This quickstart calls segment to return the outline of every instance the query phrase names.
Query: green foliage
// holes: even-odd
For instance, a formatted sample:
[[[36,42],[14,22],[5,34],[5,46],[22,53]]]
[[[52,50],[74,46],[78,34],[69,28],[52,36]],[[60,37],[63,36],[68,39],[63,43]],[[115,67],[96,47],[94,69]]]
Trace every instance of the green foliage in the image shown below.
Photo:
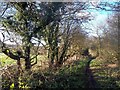
[[[74,62],[69,65],[63,66],[59,69],[57,70],[51,70],[47,69],[44,71],[40,71],[40,69],[32,69],[35,71],[30,71],[22,73],[20,77],[19,78],[19,88],[26,88],[24,89],[31,88],[38,88],[36,87],[43,88],[65,88],[63,89],[72,88],[86,88],[87,78],[89,78],[85,76],[85,68],[87,60],[88,59],[84,59],[84,60]],[[97,59],[95,60],[93,60],[91,64],[91,67],[96,67],[94,68],[99,70],[94,72],[95,78],[95,79],[99,85],[99,87],[104,89],[107,88],[119,88],[120,86],[120,84],[119,80],[116,80],[116,76],[112,75],[110,77],[110,73],[117,75],[116,74],[118,70],[119,72],[119,69],[110,70],[110,68],[108,69],[102,69],[104,64],[104,63],[100,62],[102,61]],[[6,79],[4,78],[3,84],[4,82],[4,87],[9,87],[14,88],[14,84],[12,83],[14,80],[14,78],[12,82],[9,78],[7,79],[6,77]],[[44,56],[39,56],[40,59],[44,59]],[[32,67],[35,68],[37,67]],[[9,81],[8,83],[8,79]]]
[[[14,87],[14,83],[12,83],[10,87],[12,90]]]
[[[68,88],[85,88],[85,79],[86,77],[84,75],[84,71],[85,63],[80,61],[78,61],[72,65],[70,65],[63,67],[59,70],[57,72],[55,75],[50,81],[46,82],[45,81],[45,86],[48,88],[65,88],[63,89]]]
[[[56,70],[52,70],[50,71],[49,69],[45,71],[41,71],[41,73],[39,70],[35,70],[31,72],[32,71],[27,71],[21,74],[21,76],[19,78],[19,88],[26,88],[24,89],[31,88],[37,88],[37,87],[45,89],[43,88],[65,88],[63,89],[70,88],[85,88],[86,78],[84,73],[85,65],[86,62],[82,61],[78,61],[74,62],[72,65],[62,66],[60,69]],[[10,84],[11,89],[14,88],[14,85],[11,81],[11,84],[8,83],[9,86]],[[6,86],[5,85],[8,85],[6,84],[5,84],[4,86],[4,87],[8,87]],[[5,82],[5,81],[6,80],[2,81]]]

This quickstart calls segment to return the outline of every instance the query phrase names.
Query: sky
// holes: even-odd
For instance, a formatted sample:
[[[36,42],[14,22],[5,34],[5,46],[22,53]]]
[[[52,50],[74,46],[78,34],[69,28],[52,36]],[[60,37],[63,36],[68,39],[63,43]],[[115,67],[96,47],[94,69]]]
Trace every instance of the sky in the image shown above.
[[[94,3],[94,6],[90,6],[90,8],[94,8],[94,9],[87,10],[91,13],[92,17],[93,15],[93,20],[89,21],[89,23],[85,23],[84,25],[86,29],[86,27],[89,28],[85,30],[88,32],[89,32],[89,36],[96,36],[97,38],[96,29],[97,31],[99,26],[103,26],[107,24],[107,21],[105,20],[109,19],[107,18],[113,14],[113,12],[111,11],[107,11],[99,9],[95,9],[95,6],[98,6],[95,4],[99,4],[98,3]],[[103,34],[102,33],[101,31],[103,30],[99,30],[99,33]],[[105,7],[107,9],[111,9],[109,7]],[[105,1],[107,0],[103,0]],[[109,1],[110,1],[111,0],[109,0]]]
[[[96,9],[90,9],[92,10],[88,10],[91,14],[93,16],[93,20],[92,20],[88,23],[83,24],[85,25],[85,27],[89,26],[88,27],[90,30],[91,33],[88,35],[92,36],[96,36],[96,32],[97,26],[101,25],[105,25],[106,24],[106,20],[109,15],[113,13],[109,11],[100,10]],[[92,4],[94,6],[89,6],[92,8],[95,8],[99,2],[99,1],[101,0],[97,0],[98,1],[98,2],[95,2],[94,1],[97,1],[95,0],[93,0],[93,2]],[[2,42],[3,37],[2,39],[2,35],[0,32],[0,39]],[[15,44],[14,43],[10,43],[9,41],[5,43],[11,44]],[[101,1],[105,1],[109,2],[111,0],[103,0]],[[79,13],[78,15],[80,15]],[[91,30],[92,28],[92,32]],[[89,31],[88,29],[87,32],[88,31]],[[117,0],[115,0],[115,1],[116,1]]]
[[[108,17],[108,15],[109,17],[111,13],[109,12],[104,12],[106,11],[101,12],[97,11],[95,11],[91,13],[94,14],[95,18],[94,16],[94,20],[89,21],[89,23],[86,23],[84,24],[86,28],[87,25],[89,29],[88,30],[87,28],[88,32],[92,32],[88,34],[91,36],[97,36],[96,31],[97,30],[99,26],[103,26],[107,24],[107,21],[106,21]],[[99,31],[100,33],[100,30]]]

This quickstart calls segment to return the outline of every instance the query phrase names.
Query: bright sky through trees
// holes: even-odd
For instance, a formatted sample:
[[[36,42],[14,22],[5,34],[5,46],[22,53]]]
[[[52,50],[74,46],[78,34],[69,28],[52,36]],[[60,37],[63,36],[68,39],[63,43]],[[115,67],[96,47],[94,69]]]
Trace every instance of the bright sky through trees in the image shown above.
[[[93,9],[89,9],[85,12],[90,12],[93,20],[89,21],[89,23],[85,23],[83,24],[85,28],[88,28],[84,30],[88,31],[90,36],[96,36],[96,31],[97,27],[99,27],[101,25],[107,24],[106,21],[106,20],[108,17],[108,15],[109,17],[111,13],[112,15],[112,11],[106,11],[101,9],[97,9],[96,7],[97,5],[100,1],[101,0],[93,0],[91,3],[90,7],[88,7]],[[112,0],[105,0],[103,1],[102,2],[106,1],[105,2],[113,3],[110,1]],[[1,32],[0,33],[0,40],[4,39],[3,38]],[[110,7],[105,7],[106,9],[110,9]],[[83,14],[79,13],[78,16],[82,15]],[[0,28],[1,29],[2,29],[1,25]],[[9,43],[11,42],[6,42]]]
[[[104,25],[107,25],[106,18],[107,20],[108,16],[109,16],[113,13],[110,11],[101,11],[103,10],[99,11],[95,10],[91,10],[91,14],[93,15],[93,20],[89,21],[89,23],[85,23],[85,25],[84,23],[85,27],[89,28],[86,30],[88,31],[90,36],[96,36],[96,31],[97,27]]]

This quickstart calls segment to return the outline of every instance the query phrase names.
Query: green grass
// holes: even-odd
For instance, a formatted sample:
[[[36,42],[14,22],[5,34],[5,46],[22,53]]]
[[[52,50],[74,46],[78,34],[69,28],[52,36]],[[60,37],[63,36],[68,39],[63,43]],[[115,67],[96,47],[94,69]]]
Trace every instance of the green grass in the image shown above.
[[[16,64],[16,61],[10,58],[4,54],[2,53],[0,53],[0,66],[4,67],[6,65]],[[44,61],[47,60],[47,56],[45,55],[39,55],[38,58],[38,64],[37,62],[38,66],[40,61]],[[21,59],[21,61],[22,61],[22,60]]]
[[[12,59],[5,55],[6,54],[1,53],[0,56],[0,62],[2,67],[6,65],[16,64],[16,61]]]
[[[32,72],[33,73],[29,74],[24,72],[19,78],[20,79],[19,82],[22,88],[23,87],[27,87],[34,88],[32,87],[48,88],[84,88],[86,84],[85,85],[86,81],[86,77],[84,73],[85,69],[86,61],[82,61],[78,60],[79,61],[76,61],[69,65],[63,66],[57,70],[50,70],[48,67],[46,70],[42,71],[39,69],[33,69]],[[16,61],[11,59],[5,55],[4,54],[0,54],[0,60],[2,67],[6,65],[15,64],[16,64]],[[39,65],[40,63],[40,61],[48,61],[47,56],[43,55],[39,55],[38,57],[38,61],[37,65],[36,65],[35,64],[33,68],[39,68],[36,66]],[[10,73],[12,74],[16,71],[12,71],[11,69]],[[13,86],[15,85],[11,84],[11,88],[15,87]],[[43,77],[47,80],[42,80],[42,78]],[[23,64],[24,64],[24,62],[20,62]],[[13,84],[13,81],[12,82]]]
[[[119,69],[120,71],[119,67],[115,68],[105,67],[107,66],[104,66],[109,64],[109,62],[107,62],[99,60],[94,60],[93,62],[92,60],[91,67],[96,67],[92,69],[94,70],[91,71],[95,72],[93,74],[95,79],[100,86],[100,87],[104,89],[109,88],[120,88],[120,81],[118,75],[117,77],[118,73]]]
[[[85,86],[87,81],[87,77],[85,75],[85,70],[86,60],[80,60],[76,61],[69,65],[63,66],[59,69],[54,71],[53,70],[49,70],[49,68],[44,71],[40,70],[40,68],[38,66],[40,65],[41,61],[46,61],[48,60],[46,55],[39,55],[38,58],[38,62],[37,64],[33,66],[32,73],[31,75],[27,74],[28,75],[22,75],[25,77],[20,77],[20,79],[23,80],[19,82],[25,85],[24,87],[32,87],[49,88],[83,88],[87,87]],[[103,66],[104,64],[109,63],[96,59],[92,61],[90,67],[94,67],[93,70],[93,75],[95,78],[95,79],[100,87],[104,89],[107,88],[120,88],[120,81],[117,77],[113,75],[114,74],[116,75],[119,69],[116,69],[112,70],[111,68],[105,69],[106,67]],[[0,62],[2,67],[4,67],[6,65],[16,64],[16,61],[10,58],[3,54],[0,54]],[[44,82],[40,79],[41,75],[43,75],[46,79],[46,81]],[[112,73],[110,77],[110,72]],[[20,63],[24,64],[23,62]]]
[[[77,61],[73,63],[73,64],[65,66],[62,66],[61,68],[56,71],[48,71],[50,70],[43,72],[45,78],[46,77],[47,79],[43,84],[38,86],[38,87],[45,88],[65,88],[63,89],[68,88],[85,88],[86,78],[84,72],[85,62],[81,61]],[[36,75],[37,75],[39,76],[37,72]],[[32,81],[34,81],[33,78]],[[39,81],[39,79],[36,80]]]
[[[56,89],[61,88],[65,89],[70,88],[85,88],[86,86],[85,87],[87,79],[84,73],[85,69],[86,62],[82,61],[78,60],[80,61],[73,62],[73,63],[69,65],[63,66],[60,68],[56,70],[50,70],[49,68],[43,71],[37,70],[37,69],[30,74],[26,73],[28,72],[24,73],[23,74],[20,78],[20,84],[21,82],[23,86],[21,87],[26,87],[26,86],[30,88],[40,88],[44,89],[45,88],[58,88]]]

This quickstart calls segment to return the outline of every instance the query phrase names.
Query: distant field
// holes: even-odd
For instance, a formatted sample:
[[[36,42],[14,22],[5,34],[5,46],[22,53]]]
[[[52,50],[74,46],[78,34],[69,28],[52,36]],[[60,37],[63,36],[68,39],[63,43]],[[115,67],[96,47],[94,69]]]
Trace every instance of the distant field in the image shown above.
[[[6,65],[9,65],[17,63],[16,62],[16,61],[10,58],[4,54],[2,53],[0,53],[0,66],[2,66],[2,67]]]
[[[16,61],[8,57],[8,56],[5,55],[6,54],[0,53],[0,68],[2,66],[2,67],[6,65],[16,64]],[[37,64],[39,64],[41,61],[46,61],[47,60],[47,56],[46,55],[40,55],[38,56],[38,63]],[[22,61],[22,60],[21,61]],[[22,63],[22,62],[21,63]]]

